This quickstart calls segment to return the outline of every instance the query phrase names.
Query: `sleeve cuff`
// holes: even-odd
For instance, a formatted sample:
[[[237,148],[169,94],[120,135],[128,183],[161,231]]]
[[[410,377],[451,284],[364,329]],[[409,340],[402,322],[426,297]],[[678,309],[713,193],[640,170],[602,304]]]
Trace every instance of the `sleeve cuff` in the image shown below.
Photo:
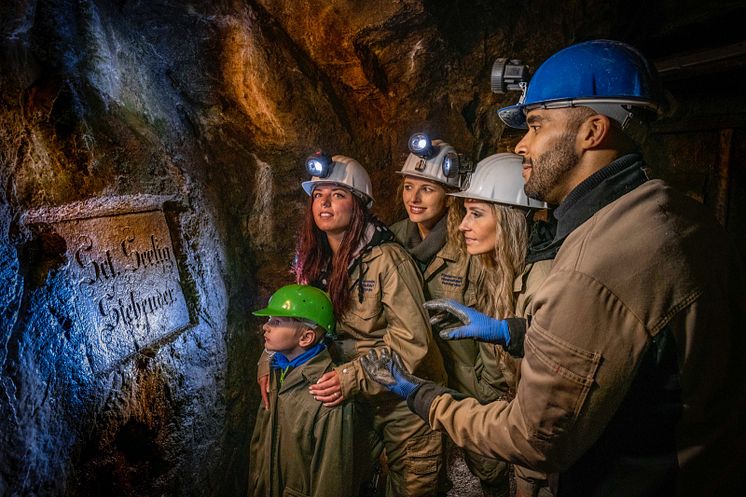
[[[457,399],[461,399],[467,396],[456,391],[436,384],[432,382],[425,382],[417,388],[412,395],[407,398],[407,404],[410,410],[416,414],[426,422],[430,426],[429,415],[430,408],[435,398],[441,395],[448,394]]]
[[[337,373],[339,378],[341,391],[345,399],[351,398],[357,395],[360,391],[357,379],[358,375],[358,370],[360,367],[359,360],[354,360],[336,367],[334,369]]]
[[[519,318],[515,317],[506,319],[510,336],[510,340],[509,345],[504,348],[512,357],[522,358],[524,355],[524,342],[527,325],[527,320],[524,318]]]

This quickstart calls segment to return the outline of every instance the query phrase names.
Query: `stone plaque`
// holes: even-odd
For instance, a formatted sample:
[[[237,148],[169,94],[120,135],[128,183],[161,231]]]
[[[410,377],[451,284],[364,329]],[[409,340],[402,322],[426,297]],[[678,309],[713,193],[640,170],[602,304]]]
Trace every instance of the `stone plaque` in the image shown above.
[[[88,356],[94,370],[98,372],[188,325],[190,320],[181,285],[171,239],[163,211],[158,209],[143,212],[121,213],[96,217],[57,220],[49,222],[55,231],[66,240],[68,267],[75,289],[75,309],[87,332]]]

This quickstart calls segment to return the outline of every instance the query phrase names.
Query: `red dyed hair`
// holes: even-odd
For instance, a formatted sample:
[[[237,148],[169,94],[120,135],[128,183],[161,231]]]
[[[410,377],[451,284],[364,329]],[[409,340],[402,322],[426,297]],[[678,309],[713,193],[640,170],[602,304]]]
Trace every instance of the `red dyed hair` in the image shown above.
[[[333,305],[335,316],[338,320],[346,313],[350,306],[349,276],[348,271],[354,251],[360,246],[364,238],[367,224],[371,218],[371,214],[358,196],[353,194],[353,208],[350,223],[345,232],[337,254],[333,254],[327,240],[327,235],[316,226],[312,212],[313,197],[309,198],[304,222],[298,238],[294,271],[297,283],[302,284],[310,284],[325,289],[329,295]],[[327,279],[325,283],[321,280]]]

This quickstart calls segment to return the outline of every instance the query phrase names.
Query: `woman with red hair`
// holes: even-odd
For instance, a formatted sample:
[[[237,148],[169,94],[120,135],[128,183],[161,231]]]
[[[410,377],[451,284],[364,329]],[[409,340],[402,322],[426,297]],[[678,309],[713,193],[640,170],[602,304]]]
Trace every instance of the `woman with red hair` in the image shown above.
[[[328,172],[302,184],[310,199],[297,247],[295,274],[298,283],[314,285],[327,291],[332,301],[337,321],[335,339],[330,349],[339,366],[323,376],[309,389],[315,398],[329,407],[352,400],[362,403],[376,437],[377,446],[384,450],[389,470],[386,495],[435,496],[437,492],[439,474],[443,467],[443,434],[432,431],[424,421],[410,411],[405,401],[366,376],[360,364],[360,357],[373,349],[396,351],[407,370],[443,384],[446,378],[441,356],[433,339],[425,310],[421,276],[412,258],[394,239],[393,234],[368,210],[373,202],[370,180],[366,171],[356,160],[337,155],[331,158]]]

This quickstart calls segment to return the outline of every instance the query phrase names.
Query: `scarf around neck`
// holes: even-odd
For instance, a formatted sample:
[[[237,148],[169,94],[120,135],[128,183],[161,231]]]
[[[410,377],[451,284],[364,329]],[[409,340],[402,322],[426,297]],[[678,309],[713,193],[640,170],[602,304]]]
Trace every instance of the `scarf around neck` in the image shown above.
[[[444,215],[434,226],[424,241],[421,237],[417,224],[407,220],[406,225],[405,237],[403,244],[405,248],[416,261],[421,271],[424,271],[437,253],[446,244],[447,236],[447,215]]]
[[[304,364],[326,349],[326,346],[323,340],[318,343],[307,350],[303,353],[291,360],[288,360],[284,354],[277,352],[272,356],[271,366],[272,368],[281,370],[280,381],[281,385],[286,375],[290,368],[296,368]]]

